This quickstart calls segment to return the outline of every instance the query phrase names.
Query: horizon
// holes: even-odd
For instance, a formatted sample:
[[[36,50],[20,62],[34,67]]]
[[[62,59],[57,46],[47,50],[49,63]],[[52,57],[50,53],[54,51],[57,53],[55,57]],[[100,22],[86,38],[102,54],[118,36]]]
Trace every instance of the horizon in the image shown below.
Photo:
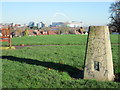
[[[105,25],[109,23],[111,21],[108,19],[110,15],[109,10],[109,8],[112,2],[2,2],[2,22],[0,22],[1,23],[9,23],[24,24],[28,23],[32,21],[37,22],[42,22],[46,24],[46,25],[50,25],[53,22],[70,22],[74,21],[83,22],[83,23],[85,26],[94,25]]]

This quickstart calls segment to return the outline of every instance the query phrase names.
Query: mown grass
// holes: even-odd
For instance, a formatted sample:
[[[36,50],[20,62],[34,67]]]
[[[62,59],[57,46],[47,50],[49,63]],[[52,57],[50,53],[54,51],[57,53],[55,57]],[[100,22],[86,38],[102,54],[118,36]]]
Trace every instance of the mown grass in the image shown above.
[[[14,50],[5,50],[2,52],[3,58],[3,76],[2,74],[3,82],[3,88],[27,88],[40,88],[44,87],[49,88],[61,88],[66,87],[77,88],[75,87],[84,88],[96,88],[94,87],[101,88],[116,88],[118,87],[118,83],[114,82],[103,82],[92,80],[84,80],[80,78],[82,78],[82,74],[81,72],[83,69],[84,63],[85,47],[84,45],[78,46],[80,45],[76,46],[44,46],[30,47],[26,47],[22,49]],[[114,65],[117,65],[118,62],[117,61],[118,59],[116,55],[113,57],[114,63]],[[114,54],[118,53],[116,51],[117,48],[114,44],[113,48],[113,52]],[[114,66],[115,70],[115,73],[118,73],[118,67],[116,66]],[[50,68],[51,68],[51,70],[47,69]]]
[[[87,40],[87,35],[43,35],[39,36],[30,36],[18,37],[12,38],[12,45],[18,45],[22,44],[27,45],[75,45],[86,44]],[[118,41],[118,37],[120,37],[120,35],[111,35],[111,41],[112,45],[114,43],[120,43],[120,41]],[[5,45],[9,44],[6,42],[1,43],[4,45]]]
[[[12,45],[18,45],[22,44],[27,45],[71,45],[69,44],[75,45],[82,44],[86,44],[87,36],[85,35],[42,35],[40,36],[30,36],[18,37],[12,38]],[[1,44],[6,45],[7,45],[7,42],[4,42]]]
[[[71,45],[67,46],[39,46],[29,47],[25,47],[21,49],[11,50],[3,50],[2,53],[2,59],[3,65],[2,70],[3,68],[2,77],[2,87],[5,88],[118,88],[118,87],[120,84],[119,82],[106,82],[91,80],[84,80],[83,77],[83,73],[84,61],[86,45]],[[118,48],[119,45],[117,44],[112,44],[112,49],[114,68],[115,74],[119,74],[120,73],[120,69],[118,61],[119,60],[118,55],[119,55]],[[62,36],[57,36],[59,37],[63,36],[63,38],[67,37],[69,39],[70,36],[64,35],[60,35]],[[84,41],[86,39],[86,36],[81,36],[81,39],[82,37]],[[112,38],[111,39],[115,41],[116,36],[112,36]],[[75,35],[81,40],[81,43],[85,43],[83,42],[85,41],[82,42],[79,35]],[[46,40],[48,40],[47,37],[49,37],[50,36],[45,36],[46,38]],[[19,38],[17,38],[15,42],[17,42]],[[30,41],[26,39],[26,42]],[[69,41],[68,42],[71,44]]]
[[[27,45],[79,45],[83,44],[85,45],[87,41],[87,35],[42,35],[40,36],[31,36],[17,37],[12,38],[12,45],[18,45],[22,44]],[[120,38],[120,35],[110,35],[112,45],[113,44],[117,44],[119,43],[120,45],[120,40],[117,38]],[[8,45],[8,43],[6,42],[2,42],[2,45]]]

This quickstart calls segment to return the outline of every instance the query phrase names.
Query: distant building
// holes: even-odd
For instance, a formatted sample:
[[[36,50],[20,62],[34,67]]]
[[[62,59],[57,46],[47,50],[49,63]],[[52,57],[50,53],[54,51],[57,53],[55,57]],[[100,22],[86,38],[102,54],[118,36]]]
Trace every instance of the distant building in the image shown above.
[[[28,24],[24,24],[24,26],[28,26]]]
[[[34,21],[34,25],[36,28],[38,23],[36,21],[35,23]]]
[[[57,33],[58,32],[52,31],[48,31],[48,35],[56,35]]]
[[[31,28],[33,28],[35,24],[34,22],[29,22],[28,26]]]
[[[51,26],[50,24],[50,27],[56,27],[63,26],[65,24],[62,22],[53,22]]]
[[[37,22],[37,26],[39,29],[45,27],[45,24],[42,22],[38,23]]]
[[[79,27],[83,27],[83,23],[81,22],[72,21],[72,22],[67,24],[68,27],[76,27],[74,28]]]
[[[0,25],[0,29],[2,29],[2,27],[4,26]]]
[[[15,23],[10,23],[10,26],[13,27],[15,26]]]

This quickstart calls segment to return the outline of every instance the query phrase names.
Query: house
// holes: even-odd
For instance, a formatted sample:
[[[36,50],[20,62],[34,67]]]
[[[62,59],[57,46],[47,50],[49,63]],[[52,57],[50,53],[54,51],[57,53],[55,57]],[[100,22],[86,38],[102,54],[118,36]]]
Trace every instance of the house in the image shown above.
[[[28,30],[28,35],[31,36],[36,36],[37,34],[38,33],[33,30]]]
[[[48,35],[56,35],[58,33],[55,31],[48,31]]]

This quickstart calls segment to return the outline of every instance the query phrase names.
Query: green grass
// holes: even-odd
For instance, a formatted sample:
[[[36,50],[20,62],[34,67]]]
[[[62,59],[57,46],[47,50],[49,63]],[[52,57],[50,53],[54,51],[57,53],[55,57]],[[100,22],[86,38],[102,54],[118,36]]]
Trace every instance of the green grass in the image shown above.
[[[22,44],[29,45],[75,45],[86,44],[87,40],[87,35],[43,35],[39,36],[30,36],[18,37],[12,38],[12,45],[18,45]],[[120,35],[111,35],[111,41],[112,45],[114,43],[120,43],[120,41],[118,41],[118,37],[120,37]],[[7,43],[8,42],[3,42],[3,45],[6,45]]]
[[[76,45],[79,41],[81,41],[79,44],[84,44],[86,39],[86,36],[76,35],[59,35],[55,35],[56,39],[52,39],[53,36],[46,36],[32,37],[29,38],[36,38],[38,40],[37,38],[41,37],[44,37],[46,41],[45,43],[43,39],[41,41],[42,45],[43,43],[49,44],[48,42],[50,39],[50,44],[56,43],[54,42],[54,41],[59,39],[63,41],[61,43],[67,44],[68,42],[71,44],[75,44],[75,45],[63,46],[39,46],[29,47],[25,47],[21,49],[11,50],[3,50],[2,53],[3,58],[2,59],[3,64],[2,71],[3,69],[2,76],[2,87],[5,88],[117,88],[120,84],[119,82],[106,82],[91,80],[86,80],[82,79],[83,76],[82,71],[84,66],[84,62],[85,52],[86,45]],[[118,65],[118,59],[119,61],[118,54],[119,54],[118,50],[118,46],[120,46],[120,45],[116,44],[112,44],[112,49],[114,68],[115,74],[119,74],[120,72],[120,68]],[[113,40],[112,43],[114,40],[114,43],[118,43],[115,38],[118,38],[113,36],[112,36],[111,40]],[[19,41],[22,37],[20,38],[12,38],[16,40],[15,42]],[[26,44],[32,41],[30,41],[26,39]],[[71,38],[74,36],[74,39],[73,37],[72,41],[69,41],[71,36]],[[28,37],[23,37],[23,39],[28,38]],[[37,43],[38,42],[34,42],[33,45]],[[59,43],[57,42],[56,42],[57,45]],[[76,41],[74,41],[75,39],[76,37]],[[49,69],[50,67],[50,71]]]
[[[75,45],[82,44],[86,44],[87,36],[88,35],[42,35],[40,36],[30,36],[20,37],[16,37],[12,39],[12,45],[18,45],[22,44],[29,45],[51,45],[49,44],[54,45],[71,45],[69,44]],[[4,43],[3,41],[3,45],[4,45],[8,44],[6,42]]]

